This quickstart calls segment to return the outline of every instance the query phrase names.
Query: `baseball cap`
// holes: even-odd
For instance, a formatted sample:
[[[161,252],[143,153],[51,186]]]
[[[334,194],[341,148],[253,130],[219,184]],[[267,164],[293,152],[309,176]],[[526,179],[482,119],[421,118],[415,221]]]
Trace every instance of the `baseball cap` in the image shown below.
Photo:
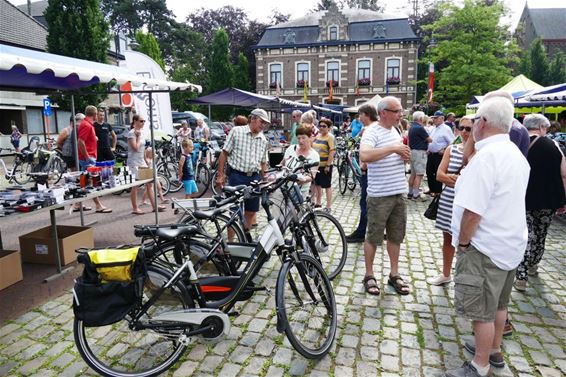
[[[439,111],[436,111],[432,117],[437,117],[444,116],[444,113],[442,111],[438,110]]]
[[[251,115],[258,117],[269,124],[271,123],[271,121],[266,111],[262,109],[258,108],[255,108],[251,113]]]

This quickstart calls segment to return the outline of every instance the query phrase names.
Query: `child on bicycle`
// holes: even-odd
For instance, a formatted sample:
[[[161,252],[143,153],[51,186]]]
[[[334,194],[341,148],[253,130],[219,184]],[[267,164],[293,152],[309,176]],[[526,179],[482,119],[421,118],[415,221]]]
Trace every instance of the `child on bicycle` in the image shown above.
[[[194,193],[199,192],[194,178],[194,167],[193,162],[192,155],[194,148],[193,140],[187,139],[182,140],[182,154],[179,161],[179,180],[182,181],[183,185],[185,189],[185,199],[192,198]]]

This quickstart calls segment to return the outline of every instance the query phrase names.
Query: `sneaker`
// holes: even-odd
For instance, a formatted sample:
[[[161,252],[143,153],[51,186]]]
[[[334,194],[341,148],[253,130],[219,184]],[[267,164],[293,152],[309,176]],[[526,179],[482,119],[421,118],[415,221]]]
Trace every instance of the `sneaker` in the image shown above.
[[[489,359],[489,364],[497,368],[502,368],[505,366],[505,362],[503,356],[501,352],[496,352],[498,353],[490,354]],[[475,355],[475,345],[472,344],[468,342],[465,342],[464,347],[465,349],[473,355]]]
[[[322,210],[325,212],[329,214],[331,214],[331,208],[326,207]]]
[[[488,374],[484,376],[479,374],[477,370],[470,362],[466,361],[461,367],[450,371],[447,371],[445,375],[447,377],[482,377],[491,376],[491,372],[488,372]]]
[[[526,292],[527,280],[522,280],[516,279],[513,285],[514,285],[515,289],[520,292]]]
[[[504,326],[503,333],[502,335],[505,337],[511,336],[513,333],[513,327],[509,319],[507,319]]]
[[[529,268],[527,272],[528,276],[532,276],[533,277],[538,276],[538,265],[532,266],[534,267]]]
[[[439,286],[447,284],[451,282],[452,281],[452,277],[450,276],[447,277],[441,274],[441,275],[438,276],[433,278],[427,279],[427,283],[432,285]]]
[[[346,236],[346,239],[347,243],[362,243],[365,241],[365,237],[363,235],[355,234],[357,233],[353,233],[351,234]]]

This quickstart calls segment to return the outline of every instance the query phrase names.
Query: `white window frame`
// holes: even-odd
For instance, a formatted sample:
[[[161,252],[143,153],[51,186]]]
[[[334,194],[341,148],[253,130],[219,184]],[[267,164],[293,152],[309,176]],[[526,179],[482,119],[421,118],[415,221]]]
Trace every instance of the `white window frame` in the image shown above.
[[[367,60],[370,62],[369,71],[369,75],[370,83],[373,83],[373,58],[364,57],[356,59],[356,71],[355,75],[356,79],[356,83],[357,85],[357,80],[359,80],[358,74],[359,70],[359,62],[362,61]]]
[[[403,62],[401,57],[394,56],[390,56],[390,57],[385,58],[384,77],[384,84],[388,83],[387,82],[388,74],[388,64],[389,60],[394,60],[392,59],[399,60],[399,78],[401,82],[402,80],[402,72]]]
[[[353,106],[358,106],[370,100],[369,99],[369,98],[362,97],[362,98],[355,99],[355,105]]]
[[[324,67],[325,76],[325,80],[324,82],[326,87],[326,83],[329,81],[328,74],[328,64],[333,62],[337,62],[338,64],[338,85],[340,88],[341,84],[341,75],[342,71],[341,66],[341,60],[339,59],[328,59],[330,60],[325,60]]]
[[[311,66],[311,62],[306,60],[302,60],[300,61],[296,61],[295,64],[295,86],[299,79],[298,78],[298,65],[301,64],[307,64],[308,66],[308,70],[307,68],[308,74],[308,84],[310,88],[312,85]]]
[[[280,87],[283,88],[284,78],[283,74],[284,70],[283,62],[275,61],[274,62],[268,63],[268,67],[269,77],[268,86],[272,84],[271,78],[272,68],[271,70],[272,65],[280,65],[281,67],[281,72],[280,70],[281,76],[281,80],[279,84]]]
[[[340,29],[338,25],[334,24],[327,26],[327,37],[328,41],[338,41],[340,38]],[[331,28],[336,28],[336,39],[331,39]]]

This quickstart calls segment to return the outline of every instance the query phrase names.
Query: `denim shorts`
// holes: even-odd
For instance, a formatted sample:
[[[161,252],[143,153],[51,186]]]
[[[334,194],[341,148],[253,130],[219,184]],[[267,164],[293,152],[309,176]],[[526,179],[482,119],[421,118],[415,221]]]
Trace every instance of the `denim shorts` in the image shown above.
[[[249,185],[253,181],[259,181],[261,176],[257,173],[251,176],[248,176],[239,172],[231,171],[228,177],[228,183],[230,186],[245,185]],[[254,212],[258,212],[260,207],[260,197],[254,197],[244,201],[244,207],[245,211]]]

